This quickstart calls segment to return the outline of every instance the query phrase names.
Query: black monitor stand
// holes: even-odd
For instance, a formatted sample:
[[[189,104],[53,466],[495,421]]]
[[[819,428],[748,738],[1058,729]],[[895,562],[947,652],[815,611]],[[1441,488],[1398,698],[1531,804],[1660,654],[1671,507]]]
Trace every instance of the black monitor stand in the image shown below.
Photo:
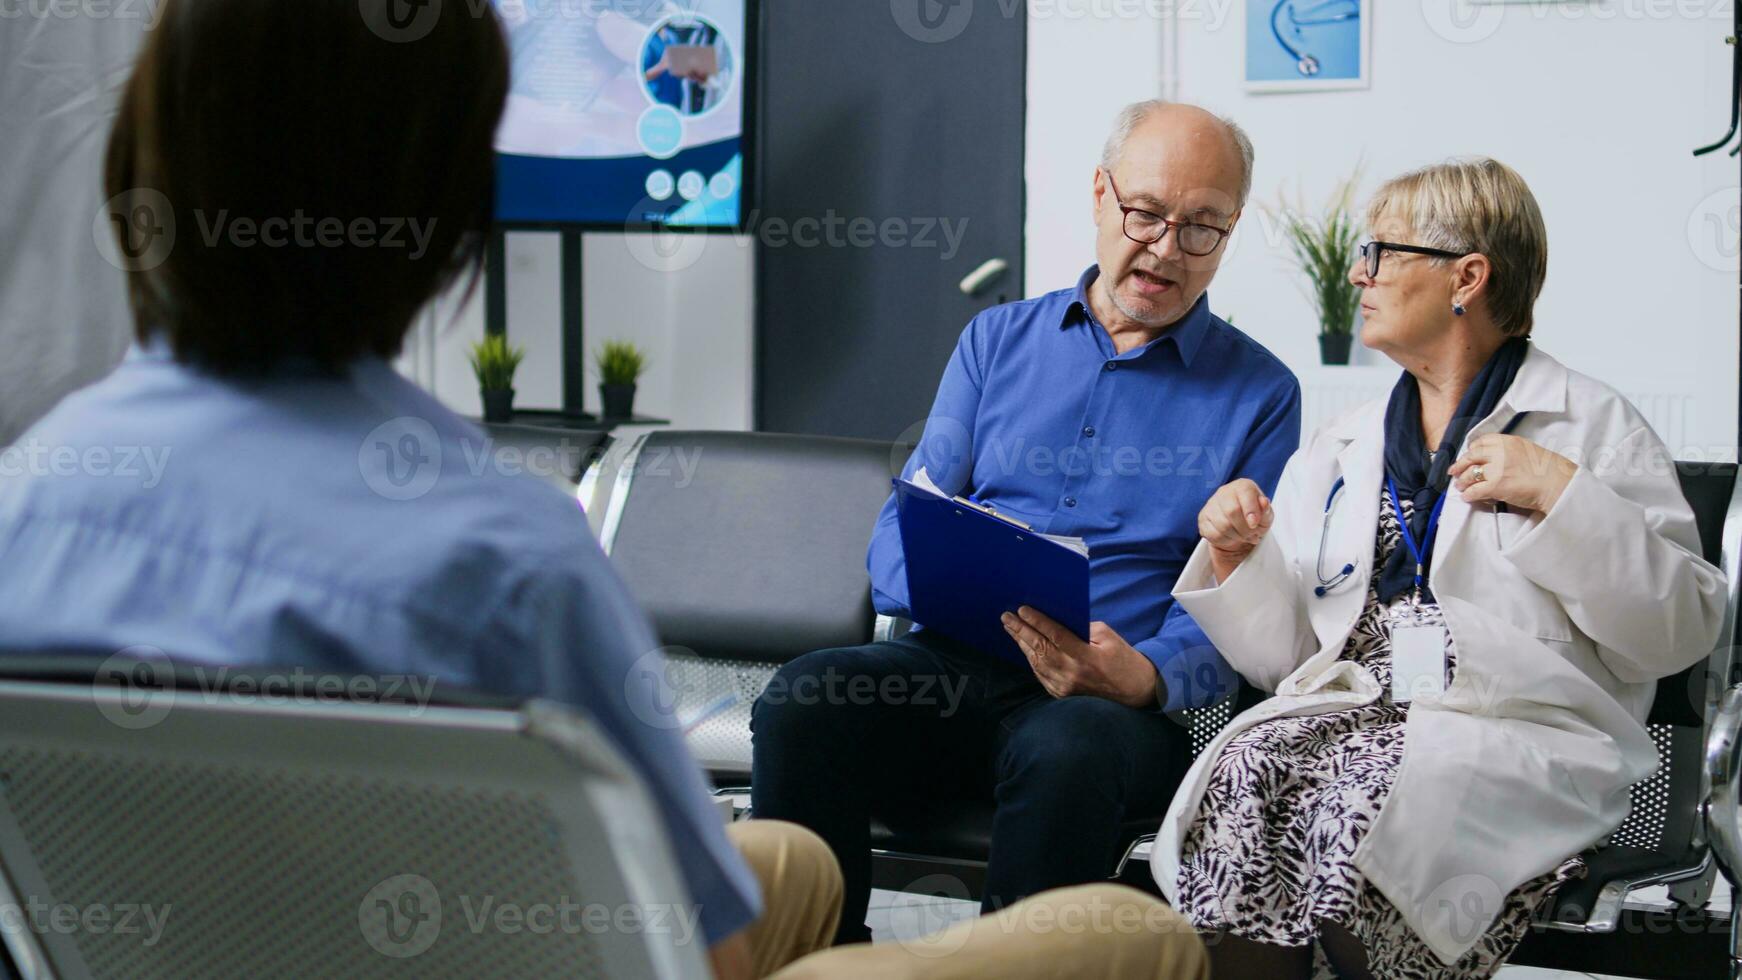
[[[591,430],[609,430],[624,424],[647,425],[669,424],[667,420],[638,415],[623,419],[602,419],[583,410],[586,381],[586,349],[584,339],[583,266],[583,237],[579,229],[564,229],[556,232],[560,237],[560,297],[562,377],[562,406],[558,409],[515,409],[514,423]],[[506,232],[496,229],[490,235],[485,258],[485,327],[487,334],[507,336],[507,293]]]

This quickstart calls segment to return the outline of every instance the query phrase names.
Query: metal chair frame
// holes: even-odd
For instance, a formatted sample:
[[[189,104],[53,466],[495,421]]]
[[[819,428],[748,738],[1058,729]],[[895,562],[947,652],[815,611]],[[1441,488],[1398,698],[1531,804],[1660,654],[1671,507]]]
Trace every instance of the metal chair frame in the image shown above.
[[[468,934],[461,907],[449,907],[450,940],[436,907],[436,934],[423,949],[388,948],[361,923],[370,892],[349,895],[350,879],[388,884],[422,869],[453,899],[482,886],[503,903],[555,893],[614,909],[678,909],[690,903],[649,793],[606,738],[586,719],[562,705],[465,694],[419,702],[334,697],[333,675],[247,668],[214,676],[185,664],[47,655],[0,662],[0,907],[23,908],[22,896],[52,905],[138,894],[172,905],[183,921],[207,923],[264,909],[320,909],[307,923],[260,920],[271,942],[218,944],[208,929],[174,938],[168,915],[165,942],[145,949],[106,947],[104,938],[30,928],[13,915],[0,925],[0,960],[26,980],[114,975],[207,976],[262,958],[259,969],[312,977],[333,970],[360,977],[468,975],[480,955],[511,969],[557,958],[578,975],[696,980],[710,975],[699,934],[686,941],[667,929],[582,929],[588,935]],[[343,826],[310,826],[284,838],[265,837],[251,822],[209,811],[213,799],[197,790],[226,780],[258,783],[264,796],[241,801],[293,826],[302,814],[363,807],[369,794],[389,794],[450,834],[395,843],[390,854],[367,850],[322,866],[324,835],[348,833]],[[548,853],[532,855],[522,877],[487,859],[491,847],[519,848],[514,836],[486,844],[468,830],[485,814],[506,814]],[[63,839],[59,816],[79,802],[52,790],[66,784],[110,800],[117,812],[76,816],[85,829]],[[198,839],[134,839],[117,828],[204,827]],[[189,870],[188,862],[227,869],[280,867],[285,875]],[[90,853],[69,853],[65,839],[92,841]],[[144,847],[146,857],[112,861],[105,848],[136,855]],[[340,894],[349,905],[332,915],[330,899]],[[178,780],[195,792],[162,791]],[[260,679],[276,678],[286,686],[266,689]]]

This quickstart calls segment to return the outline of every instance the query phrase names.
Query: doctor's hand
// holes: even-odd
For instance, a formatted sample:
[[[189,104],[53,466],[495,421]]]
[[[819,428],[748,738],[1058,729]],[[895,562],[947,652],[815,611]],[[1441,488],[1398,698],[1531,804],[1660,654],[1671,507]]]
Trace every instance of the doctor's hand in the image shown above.
[[[1015,614],[1005,613],[1001,619],[1007,632],[1016,640],[1044,688],[1056,698],[1078,695],[1101,697],[1134,708],[1155,707],[1159,694],[1157,672],[1152,662],[1103,621],[1092,622],[1087,642],[1060,624],[1032,607],[1023,606]]]
[[[1464,455],[1448,471],[1465,502],[1499,502],[1519,509],[1546,514],[1552,509],[1577,471],[1577,465],[1570,460],[1524,438],[1510,435],[1488,434],[1468,442]]]
[[[1199,534],[1209,546],[1212,571],[1218,583],[1225,582],[1258,545],[1275,520],[1271,502],[1254,481],[1241,478],[1219,488],[1202,509],[1198,521]]]

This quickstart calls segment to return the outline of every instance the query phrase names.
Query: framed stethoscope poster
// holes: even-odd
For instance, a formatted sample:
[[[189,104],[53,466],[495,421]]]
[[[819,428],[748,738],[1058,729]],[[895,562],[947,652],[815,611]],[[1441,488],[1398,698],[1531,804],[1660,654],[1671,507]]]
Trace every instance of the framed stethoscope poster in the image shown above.
[[[1372,0],[1245,0],[1244,89],[1254,93],[1354,89],[1369,87]]]

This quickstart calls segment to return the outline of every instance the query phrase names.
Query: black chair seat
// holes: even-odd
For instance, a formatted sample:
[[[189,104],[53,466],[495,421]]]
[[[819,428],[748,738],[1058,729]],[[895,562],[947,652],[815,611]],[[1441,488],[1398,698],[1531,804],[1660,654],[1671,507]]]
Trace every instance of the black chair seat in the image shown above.
[[[875,817],[871,826],[871,841],[874,849],[895,853],[933,857],[956,861],[986,862],[990,853],[994,810],[992,800],[980,801],[955,801],[903,819]],[[1155,833],[1162,820],[1162,814],[1127,819],[1122,825],[1115,859],[1141,836]]]
[[[983,866],[989,859],[994,806],[990,799],[965,798],[959,794],[939,798],[935,804],[920,812],[874,816],[871,828],[872,848],[885,853],[873,873],[880,887],[900,887],[903,875],[911,875],[933,862],[939,870],[959,877],[971,894],[979,894],[983,876],[964,871],[964,866]],[[1203,749],[1234,715],[1264,700],[1265,694],[1242,681],[1237,695],[1211,707],[1186,711],[1184,734],[1194,756]],[[1149,877],[1147,865],[1122,871],[1115,865],[1138,838],[1158,832],[1164,813],[1136,816],[1122,822],[1115,852],[1109,856],[1108,875],[1119,875],[1127,883],[1158,894],[1158,887]]]

